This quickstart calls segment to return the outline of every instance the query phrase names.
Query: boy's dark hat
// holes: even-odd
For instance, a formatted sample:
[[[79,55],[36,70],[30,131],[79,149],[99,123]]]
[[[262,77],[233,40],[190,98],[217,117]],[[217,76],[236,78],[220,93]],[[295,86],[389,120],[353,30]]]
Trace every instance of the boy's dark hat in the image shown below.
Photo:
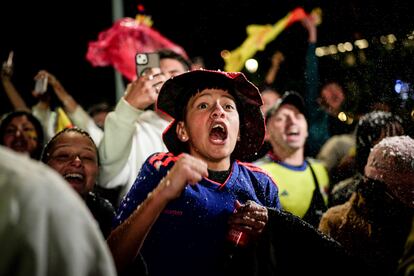
[[[306,116],[307,115],[304,100],[303,98],[298,92],[294,91],[286,91],[282,96],[281,98],[277,100],[275,104],[270,108],[268,110],[265,115],[266,119],[267,120],[277,112],[282,105],[286,104],[290,104],[296,107],[300,112]]]
[[[165,82],[160,91],[157,102],[157,109],[172,117],[174,120],[163,133],[163,140],[169,151],[177,155],[183,152],[188,152],[187,145],[179,140],[176,133],[177,122],[183,120],[183,113],[187,103],[191,96],[207,88],[221,88],[229,91],[235,99],[240,120],[240,141],[237,142],[235,149],[232,154],[232,157],[241,161],[250,160],[254,158],[263,143],[265,131],[264,117],[260,107],[263,103],[260,93],[256,86],[248,80],[242,72],[228,72],[201,69],[190,71],[174,77]]]

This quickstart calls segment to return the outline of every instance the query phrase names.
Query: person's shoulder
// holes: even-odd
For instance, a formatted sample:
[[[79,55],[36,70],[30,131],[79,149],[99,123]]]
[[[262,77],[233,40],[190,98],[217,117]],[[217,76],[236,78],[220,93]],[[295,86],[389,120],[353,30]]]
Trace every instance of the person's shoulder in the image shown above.
[[[262,169],[259,165],[260,163],[245,162],[237,161],[237,164],[240,168],[248,170],[253,172],[266,173],[266,171]]]
[[[237,161],[237,165],[239,166],[240,170],[245,171],[259,178],[267,178],[276,183],[273,178],[269,173],[268,171],[260,167],[255,163],[245,162]]]
[[[29,158],[28,156],[12,151],[5,147],[0,147],[0,158],[8,162],[0,162],[0,170],[3,177],[1,183],[2,187],[9,184],[20,191],[23,195],[24,192],[34,195],[34,194],[43,195],[46,190],[48,197],[52,193],[60,198],[60,194],[66,194],[69,190],[69,194],[73,193],[72,189],[67,184],[61,176],[55,171],[46,165],[38,161]]]
[[[88,206],[88,207],[93,206],[92,208],[95,208],[101,211],[106,213],[115,215],[115,209],[111,202],[107,199],[94,192],[89,192],[86,197],[86,202]]]
[[[317,169],[327,170],[325,164],[322,160],[315,158],[311,157],[307,157],[306,159],[312,167],[313,168],[319,168]]]
[[[66,275],[115,275],[115,269],[108,249],[95,221],[80,197],[57,172],[44,164],[0,146],[0,159],[8,162],[0,162],[0,199],[1,205],[6,207],[8,217],[3,220],[7,229],[19,233],[19,244],[24,245],[19,248],[23,252],[31,251],[40,254],[34,263],[31,257],[30,263],[45,270],[50,269],[50,264],[44,263],[42,258],[51,252],[65,258],[60,257],[50,274],[56,274],[55,268],[58,268],[60,273]],[[44,246],[37,242],[48,236],[47,251],[39,253]],[[75,270],[66,268],[67,263],[72,263]],[[83,245],[81,249],[72,245],[76,242]]]
[[[0,193],[3,197],[7,193],[11,193],[9,200],[13,199],[24,208],[25,212],[36,214],[43,214],[40,210],[56,215],[66,215],[66,219],[88,216],[88,211],[86,206],[81,198],[56,171],[43,163],[39,162],[19,153],[11,151],[4,147],[0,147],[0,158],[9,162],[0,162],[0,171],[2,176],[0,179]],[[72,210],[69,214],[63,210]],[[60,205],[60,209],[55,207]]]
[[[0,169],[0,202],[7,202],[12,203],[20,208],[19,216],[22,218],[29,218],[49,223],[51,229],[55,226],[55,230],[59,228],[59,224],[64,222],[69,225],[66,229],[72,229],[77,227],[80,221],[85,220],[82,225],[83,229],[93,225],[93,219],[82,199],[55,170],[40,162],[29,158],[21,154],[6,150],[0,146],[0,159],[8,160],[8,162],[0,162]],[[75,230],[79,232],[82,230]]]
[[[252,162],[255,166],[261,167],[262,166],[270,163],[274,163],[268,155],[264,155],[264,156]]]
[[[323,164],[323,160],[322,162],[320,159],[313,157],[306,157],[306,160],[313,165],[314,164]]]

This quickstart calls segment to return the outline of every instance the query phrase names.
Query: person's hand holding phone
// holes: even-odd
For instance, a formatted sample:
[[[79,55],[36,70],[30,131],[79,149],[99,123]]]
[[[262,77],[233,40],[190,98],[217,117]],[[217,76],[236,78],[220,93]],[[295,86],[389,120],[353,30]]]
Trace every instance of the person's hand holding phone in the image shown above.
[[[49,93],[46,93],[48,84],[48,75],[42,70],[38,72],[34,78],[35,83],[33,91],[32,90],[32,95],[41,102],[43,102],[46,104],[50,101],[50,97]]]
[[[1,75],[0,73],[2,79],[8,79],[8,80],[12,77],[13,73],[13,60],[14,52],[12,51],[10,51],[7,61],[6,61],[2,64],[1,73]]]
[[[125,94],[124,98],[129,104],[138,109],[144,110],[148,107],[156,102],[160,88],[167,79],[162,73],[160,68],[154,68],[147,68],[144,73],[135,80],[128,84]]]

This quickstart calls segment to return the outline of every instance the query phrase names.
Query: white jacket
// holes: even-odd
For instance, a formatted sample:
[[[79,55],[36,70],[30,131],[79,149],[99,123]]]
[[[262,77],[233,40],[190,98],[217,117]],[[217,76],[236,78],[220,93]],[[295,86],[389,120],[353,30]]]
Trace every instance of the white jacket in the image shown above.
[[[67,276],[77,275],[82,276],[98,275],[103,276],[116,276],[116,271],[112,256],[96,221],[81,198],[57,172],[44,164],[31,159],[27,156],[13,151],[0,145],[0,201],[0,275]]]
[[[99,146],[100,161],[101,163],[99,185],[107,189],[121,187],[119,202],[122,198],[129,190],[136,178],[142,165],[150,154],[157,152],[164,152],[168,150],[162,140],[162,134],[170,122],[162,118],[155,112],[151,110],[144,111],[136,109],[130,105],[122,98],[118,103],[114,111],[110,112],[106,118],[104,135]]]

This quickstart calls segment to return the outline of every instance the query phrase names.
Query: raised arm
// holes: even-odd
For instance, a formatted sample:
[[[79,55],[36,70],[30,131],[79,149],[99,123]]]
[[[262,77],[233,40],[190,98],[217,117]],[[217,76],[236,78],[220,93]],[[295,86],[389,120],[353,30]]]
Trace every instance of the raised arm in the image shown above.
[[[105,131],[101,144],[99,146],[99,151],[101,160],[100,185],[106,188],[112,188],[127,185],[126,181],[132,177],[129,173],[123,174],[125,166],[127,162],[133,146],[133,140],[136,129],[136,122],[143,113],[145,109],[154,104],[158,96],[158,92],[154,87],[155,84],[165,81],[165,76],[159,73],[161,72],[159,68],[152,68],[149,74],[142,76],[128,84],[124,95],[117,104],[114,111],[109,113],[106,118],[104,127]],[[122,173],[122,180],[111,181]],[[143,162],[147,156],[144,156],[142,162]]]
[[[45,70],[40,70],[35,77],[35,79],[44,78],[48,77],[47,78],[48,80],[48,84],[50,84],[54,91],[56,95],[63,105],[66,111],[70,113],[75,111],[75,110],[78,106],[78,104],[73,98],[65,89],[57,78],[52,74]]]
[[[282,52],[278,51],[277,51],[273,54],[271,62],[271,66],[268,71],[265,77],[265,83],[268,85],[272,85],[274,82],[278,73],[280,68],[280,64],[284,61],[284,56]]]
[[[34,79],[44,78],[48,78],[48,84],[52,87],[53,91],[61,103],[71,120],[76,126],[85,130],[90,134],[94,141],[98,145],[101,140],[103,135],[103,131],[96,125],[93,119],[73,97],[67,91],[58,79],[54,75],[49,72],[45,70],[40,70]]]
[[[20,110],[31,111],[30,109],[15,87],[11,80],[11,78],[13,74],[13,67],[10,55],[12,55],[12,51],[9,56],[9,60],[8,61],[3,63],[0,75],[1,81],[5,91],[15,111],[16,110]]]

